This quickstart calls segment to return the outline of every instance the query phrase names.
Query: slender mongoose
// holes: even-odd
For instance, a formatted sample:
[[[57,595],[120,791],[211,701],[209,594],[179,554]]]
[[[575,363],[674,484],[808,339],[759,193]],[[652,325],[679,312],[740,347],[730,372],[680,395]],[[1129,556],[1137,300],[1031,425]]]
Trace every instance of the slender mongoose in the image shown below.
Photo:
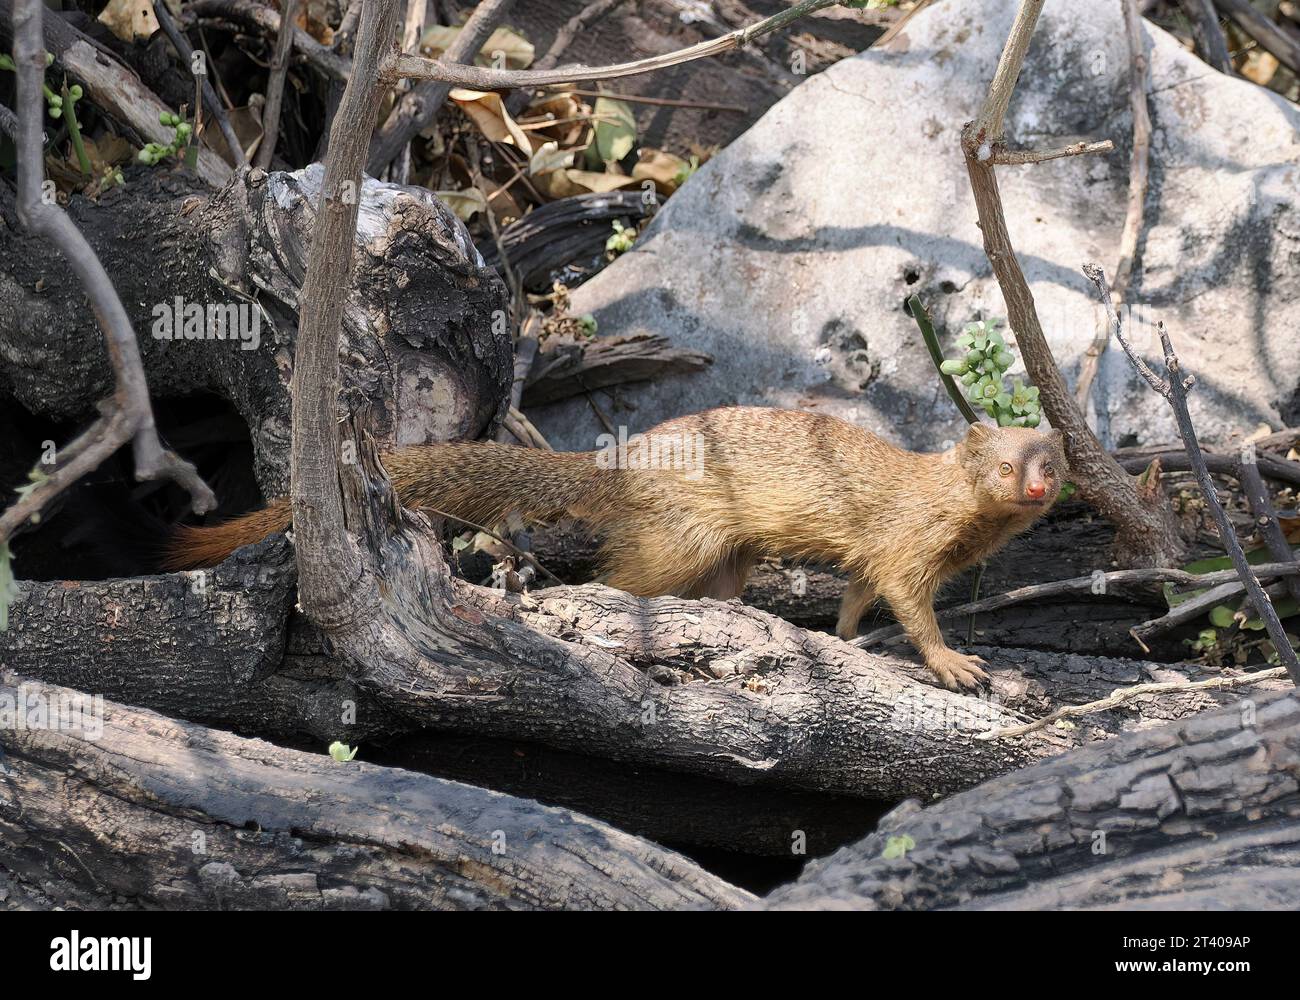
[[[1067,469],[1060,432],[973,424],[961,442],[941,454],[905,451],[843,420],[799,411],[732,406],[670,420],[645,433],[593,452],[559,453],[481,441],[406,447],[381,457],[403,504],[483,525],[496,524],[511,514],[536,521],[574,517],[600,530],[605,583],[638,596],[739,597],[754,561],[767,555],[838,564],[850,579],[836,627],[840,638],[853,638],[864,610],[878,597],[884,597],[933,672],[949,688],[971,687],[987,679],[979,659],[947,647],[932,609],[936,590],[950,576],[996,551],[1052,507]],[[171,539],[165,565],[173,570],[217,564],[237,548],[290,526],[289,502],[280,498],[264,509],[213,527],[181,527]]]

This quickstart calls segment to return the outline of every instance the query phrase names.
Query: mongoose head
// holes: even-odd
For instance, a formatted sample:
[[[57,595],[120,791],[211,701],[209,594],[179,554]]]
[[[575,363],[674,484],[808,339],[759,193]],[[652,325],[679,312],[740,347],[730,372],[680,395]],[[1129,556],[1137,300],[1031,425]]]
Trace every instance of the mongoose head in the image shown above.
[[[1063,448],[1063,434],[1059,429],[1041,433],[1033,429],[1017,427],[996,427],[975,423],[957,449],[957,457],[971,482],[977,496],[994,512],[1007,515],[1036,517],[1047,511],[1056,499],[1069,471]]]

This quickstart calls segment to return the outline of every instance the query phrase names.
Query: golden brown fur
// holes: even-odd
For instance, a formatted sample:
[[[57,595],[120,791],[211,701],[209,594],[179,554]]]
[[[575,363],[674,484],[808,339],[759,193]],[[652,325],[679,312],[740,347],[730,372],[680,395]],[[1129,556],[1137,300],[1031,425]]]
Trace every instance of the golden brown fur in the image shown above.
[[[837,633],[846,639],[856,634],[860,616],[877,596],[886,599],[931,668],[947,686],[972,685],[985,677],[977,658],[956,653],[945,644],[932,610],[935,591],[951,575],[993,553],[1044,513],[1056,498],[1066,470],[1059,432],[1044,434],[1021,428],[973,427],[961,444],[939,455],[898,450],[875,435],[837,419],[796,411],[734,406],[679,418],[654,427],[645,437],[702,443],[702,463],[685,468],[602,467],[598,452],[556,453],[488,443],[455,443],[406,448],[382,459],[405,506],[431,508],[480,524],[493,524],[514,512],[526,519],[580,518],[604,534],[603,561],[608,585],[640,596],[737,597],[755,560],[768,555],[837,563],[853,580],[844,596]],[[180,529],[169,552],[168,568],[212,565],[237,548],[288,527],[288,503],[278,500],[266,509],[215,527]]]

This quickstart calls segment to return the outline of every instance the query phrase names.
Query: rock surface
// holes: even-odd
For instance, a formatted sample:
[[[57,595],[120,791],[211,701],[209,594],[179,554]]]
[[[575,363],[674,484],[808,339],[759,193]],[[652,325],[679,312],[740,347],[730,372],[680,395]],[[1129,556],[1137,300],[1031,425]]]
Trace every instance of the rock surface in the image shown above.
[[[945,0],[920,13],[888,47],[863,52],[806,81],[700,171],[666,205],[633,250],[573,294],[574,313],[594,312],[602,335],[652,332],[716,357],[710,371],[620,389],[597,400],[614,421],[635,431],[680,414],[737,402],[809,408],[845,417],[909,447],[938,448],[955,439],[963,426],[935,376],[904,302],[913,293],[925,300],[947,344],[971,318],[1005,316],[1005,304],[983,252],[959,144],[959,128],[975,116],[1016,10],[1003,0]],[[1190,403],[1203,438],[1221,440],[1294,417],[1300,381],[1300,165],[1300,111],[1274,93],[1212,70],[1159,28],[1143,23],[1151,65],[1152,155],[1145,230],[1131,293],[1135,341],[1148,357],[1158,357],[1153,321],[1163,319],[1199,385]],[[1124,219],[1132,123],[1128,108],[1129,62],[1118,2],[1075,4],[1053,0],[1044,11],[1007,119],[1011,146],[1052,146],[1078,137],[1113,138],[1114,153],[998,169],[1010,230],[1058,362],[1072,382],[1100,314],[1079,265],[1096,261],[1113,273]],[[1138,381],[1122,353],[1112,344],[1094,389],[1095,427],[1110,444],[1170,441],[1176,436],[1169,406]],[[533,411],[532,417],[556,448],[589,449],[603,429],[585,398]]]

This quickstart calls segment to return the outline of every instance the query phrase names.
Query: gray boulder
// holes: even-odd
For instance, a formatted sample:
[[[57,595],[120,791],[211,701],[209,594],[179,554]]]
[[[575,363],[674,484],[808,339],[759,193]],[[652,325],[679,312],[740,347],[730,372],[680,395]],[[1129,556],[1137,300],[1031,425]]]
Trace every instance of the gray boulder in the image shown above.
[[[573,294],[573,310],[595,314],[601,335],[651,331],[716,357],[708,372],[623,388],[605,412],[634,432],[679,414],[737,402],[806,408],[846,418],[911,448],[939,448],[956,439],[963,425],[937,380],[904,300],[919,293],[948,343],[973,318],[1006,316],[1003,300],[984,254],[958,140],[961,126],[975,116],[1016,10],[1011,0],[947,0],[922,11],[888,47],[865,52],[805,81],[693,177],[665,206],[633,249]],[[1191,407],[1203,437],[1213,441],[1295,419],[1300,378],[1300,112],[1277,94],[1210,69],[1160,28],[1143,24],[1151,65],[1152,152],[1146,223],[1130,297],[1135,340],[1150,359],[1159,357],[1153,322],[1162,319],[1199,383]],[[1132,125],[1128,108],[1129,60],[1118,0],[1077,3],[1053,0],[1046,6],[1008,116],[1007,135],[1012,146],[1045,146],[1079,137],[1113,138],[1114,153],[998,169],[1010,230],[1057,360],[1072,383],[1099,316],[1094,291],[1079,270],[1089,260],[1113,273],[1124,219]],[[1107,444],[1168,442],[1176,437],[1169,407],[1138,381],[1117,345],[1110,345],[1094,391],[1094,425]],[[584,398],[533,412],[542,432],[560,449],[590,449],[603,429]]]

